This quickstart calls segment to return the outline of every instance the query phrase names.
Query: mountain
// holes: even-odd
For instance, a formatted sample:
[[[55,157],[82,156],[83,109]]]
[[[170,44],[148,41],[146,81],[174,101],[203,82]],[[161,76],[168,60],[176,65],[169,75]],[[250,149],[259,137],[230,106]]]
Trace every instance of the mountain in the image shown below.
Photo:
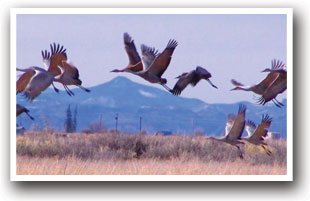
[[[247,105],[246,119],[252,119],[257,125],[261,120],[262,114],[268,113],[273,119],[271,130],[275,132],[279,132],[283,138],[286,138],[286,107],[280,109],[271,104],[263,106],[258,105],[247,102],[243,102],[231,104],[208,104],[198,99],[190,98],[186,98],[174,96],[168,92],[160,89],[136,83],[124,77],[118,77],[108,82],[90,88],[91,92],[87,93],[78,88],[73,89],[75,96],[71,97],[67,95],[65,91],[61,91],[58,95],[53,89],[47,89],[36,99],[31,103],[26,101],[21,94],[17,96],[17,102],[30,110],[31,115],[35,117],[35,121],[31,121],[26,115],[22,114],[17,118],[17,122],[29,129],[36,127],[44,127],[44,123],[48,122],[50,127],[62,130],[65,121],[67,108],[70,103],[72,113],[77,106],[77,130],[80,131],[85,128],[91,123],[97,121],[101,118],[104,125],[108,128],[115,128],[115,116],[118,112],[118,129],[123,132],[133,133],[137,133],[139,128],[139,118],[142,117],[142,128],[149,133],[164,130],[175,132],[182,134],[192,134],[193,130],[200,129],[204,130],[205,134],[212,135],[221,135],[225,127],[227,116],[230,112],[236,114],[240,103]],[[282,102],[286,105],[286,99]]]

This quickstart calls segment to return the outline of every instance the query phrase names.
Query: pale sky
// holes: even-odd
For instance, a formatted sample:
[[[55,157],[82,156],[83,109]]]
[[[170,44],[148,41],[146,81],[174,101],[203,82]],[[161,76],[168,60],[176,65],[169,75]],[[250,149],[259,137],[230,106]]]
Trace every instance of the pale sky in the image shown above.
[[[162,77],[168,79],[167,85],[172,88],[176,81],[175,77],[196,68],[197,64],[204,67],[212,74],[211,80],[219,89],[212,88],[206,81],[202,81],[194,88],[188,86],[180,96],[200,99],[208,103],[231,103],[241,101],[255,102],[252,93],[241,91],[230,91],[233,86],[230,81],[233,78],[246,85],[255,84],[262,80],[268,74],[260,72],[264,69],[271,66],[271,60],[275,58],[281,60],[286,63],[286,15],[22,15],[18,14],[17,19],[17,67],[24,68],[35,65],[43,67],[41,55],[41,50],[45,49],[49,50],[49,44],[54,42],[62,44],[67,50],[67,54],[70,61],[77,66],[80,72],[80,77],[85,87],[89,87],[104,83],[118,76],[124,76],[136,82],[163,89],[159,84],[151,84],[139,77],[128,73],[109,73],[116,68],[122,69],[128,65],[128,58],[124,50],[123,33],[128,32],[134,40],[139,54],[141,43],[156,48],[161,52],[165,48],[170,38],[178,41],[178,45],[173,55],[170,65]],[[286,97],[286,92],[276,99],[281,100]]]

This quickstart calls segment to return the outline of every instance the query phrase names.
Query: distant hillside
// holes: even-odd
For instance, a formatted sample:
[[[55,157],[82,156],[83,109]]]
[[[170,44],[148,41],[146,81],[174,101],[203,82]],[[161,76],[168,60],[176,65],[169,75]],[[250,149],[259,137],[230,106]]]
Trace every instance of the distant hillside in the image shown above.
[[[192,134],[193,129],[203,129],[206,135],[220,135],[224,130],[228,113],[237,113],[239,103],[231,104],[209,104],[197,99],[186,98],[174,96],[166,91],[156,88],[136,83],[124,77],[118,77],[108,82],[90,88],[91,92],[87,93],[77,88],[72,90],[76,95],[72,97],[68,96],[64,90],[57,94],[51,89],[46,90],[32,103],[25,101],[21,94],[17,96],[17,102],[26,107],[31,111],[31,115],[35,116],[35,121],[32,121],[24,114],[17,118],[17,122],[29,129],[35,124],[40,127],[44,125],[42,119],[48,119],[50,126],[62,131],[65,120],[65,112],[70,103],[73,110],[76,105],[78,109],[77,127],[78,132],[85,128],[91,123],[98,120],[102,115],[102,122],[108,128],[114,128],[115,124],[115,114],[118,113],[119,117],[118,125],[121,132],[137,133],[139,128],[139,117],[142,116],[142,125],[143,129],[151,133],[161,130],[166,130],[183,134]],[[263,106],[258,105],[247,102],[241,102],[247,105],[248,109],[246,115],[246,119],[252,119],[257,125],[261,120],[262,114],[268,113],[273,118],[272,127],[272,131],[281,133],[282,138],[286,138],[286,107],[280,109],[270,104]],[[282,102],[286,105],[286,99]]]

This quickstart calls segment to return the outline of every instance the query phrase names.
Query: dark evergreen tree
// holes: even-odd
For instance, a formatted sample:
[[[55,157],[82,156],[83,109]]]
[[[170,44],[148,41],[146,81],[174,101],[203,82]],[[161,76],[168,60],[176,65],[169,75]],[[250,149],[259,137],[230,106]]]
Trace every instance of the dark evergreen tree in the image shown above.
[[[77,122],[77,104],[75,107],[73,119],[73,123],[72,121],[73,127],[72,125],[73,129],[73,132],[76,132]]]
[[[64,126],[64,128],[65,132],[70,133],[74,132],[73,131],[73,124],[71,111],[70,107],[70,103],[69,105],[66,112],[66,120]]]

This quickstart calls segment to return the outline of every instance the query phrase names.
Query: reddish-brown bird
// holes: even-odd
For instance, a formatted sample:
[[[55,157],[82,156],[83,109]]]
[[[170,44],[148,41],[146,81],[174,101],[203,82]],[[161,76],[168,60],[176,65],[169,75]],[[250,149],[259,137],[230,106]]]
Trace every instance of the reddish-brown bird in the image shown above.
[[[230,90],[236,90],[251,91],[259,95],[263,95],[269,86],[278,78],[279,74],[278,72],[274,71],[268,71],[270,72],[266,77],[265,79],[264,79],[259,83],[255,85],[246,86],[239,82],[233,79],[231,81],[234,86],[236,87]],[[275,59],[271,61],[271,70],[275,70],[283,68],[285,65],[280,61]],[[283,104],[279,102],[276,98],[272,99],[272,100],[277,107],[279,107],[283,106]]]
[[[248,136],[244,138],[243,138],[240,140],[246,141],[252,144],[260,146],[265,150],[266,154],[270,156],[272,152],[266,148],[267,144],[264,142],[264,138],[266,137],[272,121],[272,118],[267,114],[262,116],[262,120],[259,126],[257,128],[255,125],[252,121],[247,121],[246,126],[247,127],[251,128],[246,130],[248,131]]]
[[[87,92],[90,92],[90,90],[82,86],[82,82],[79,78],[79,72],[77,68],[74,65],[67,61],[63,61],[63,65],[59,67],[63,70],[63,72],[60,77],[55,79],[56,82],[60,82],[64,87],[69,95],[74,95],[74,93],[69,89],[67,85],[73,85],[77,86],[83,90]]]
[[[136,49],[134,42],[128,33],[124,33],[124,41],[125,49],[129,59],[129,62],[127,66],[123,69],[119,70],[120,69],[115,69],[110,72],[135,72],[142,71],[143,69],[143,65],[140,57]]]
[[[243,132],[245,125],[245,118],[246,106],[240,103],[238,113],[236,117],[232,116],[227,120],[231,122],[227,122],[226,127],[225,129],[226,133],[224,136],[216,138],[214,137],[210,137],[210,139],[213,139],[222,142],[227,143],[233,146],[237,147],[240,153],[240,155],[239,155],[242,160],[243,156],[243,155],[240,148],[238,144],[243,144],[245,143],[239,140],[241,140],[241,136]],[[232,122],[232,126],[231,124]]]
[[[275,69],[270,69],[268,68],[261,72],[264,72],[277,73],[278,75],[276,79],[271,83],[262,95],[261,98],[258,99],[258,103],[263,105],[270,101],[272,101],[276,100],[277,95],[283,93],[287,88],[287,72],[286,68],[282,67],[283,68]]]
[[[170,88],[166,86],[167,81],[166,79],[161,77],[168,67],[170,63],[172,55],[174,51],[178,44],[176,40],[169,40],[169,41],[165,49],[162,53],[158,54],[157,53],[154,48],[151,48],[145,45],[141,45],[142,54],[142,58],[144,67],[145,67],[143,71],[134,72],[130,72],[141,77],[151,83],[156,83],[160,84],[166,89],[171,92]],[[154,58],[153,60],[151,59]]]

